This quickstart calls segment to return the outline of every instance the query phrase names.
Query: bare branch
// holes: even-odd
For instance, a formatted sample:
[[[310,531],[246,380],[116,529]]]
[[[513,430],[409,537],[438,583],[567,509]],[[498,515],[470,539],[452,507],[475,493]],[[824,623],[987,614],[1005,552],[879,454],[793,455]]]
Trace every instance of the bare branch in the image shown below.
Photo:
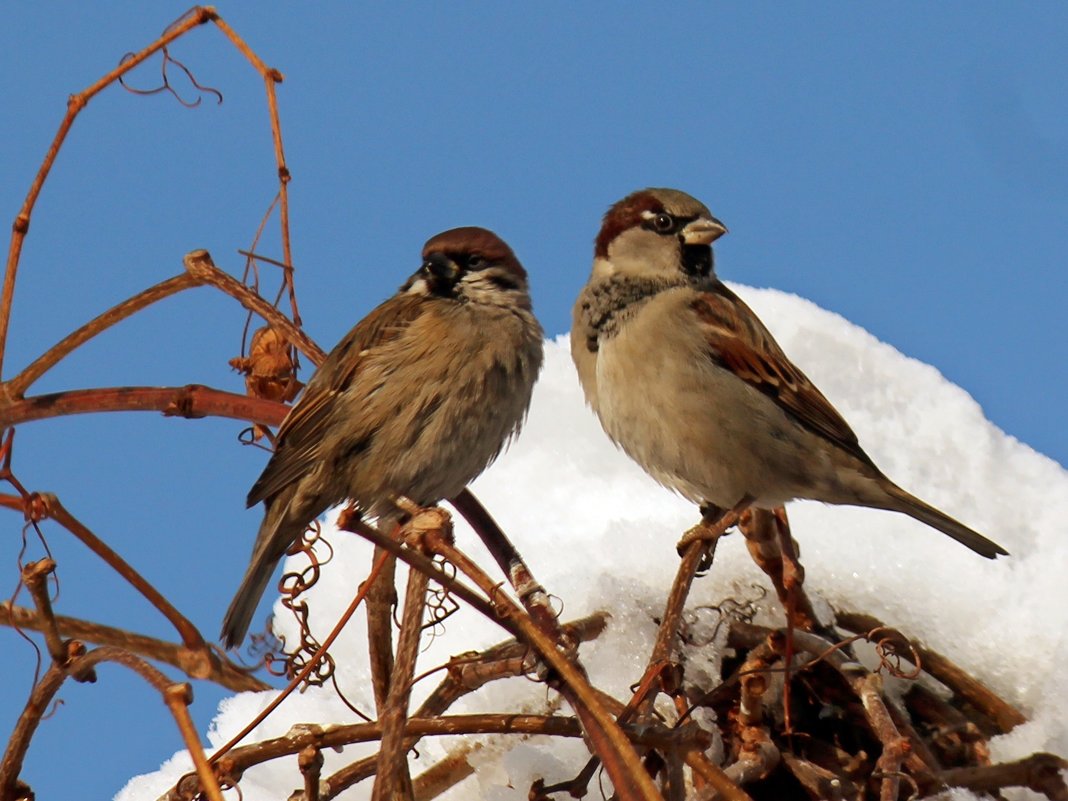
[[[70,353],[95,336],[150,305],[179,292],[199,285],[200,281],[193,275],[186,273],[174,277],[149,288],[106,311],[70,334],[39,357],[8,382],[0,386],[0,390],[8,401],[22,397],[28,388],[51,368]]]
[[[268,425],[279,425],[289,408],[276,402],[218,390],[203,385],[191,384],[179,387],[143,387],[134,386],[73,390],[31,397],[0,406],[0,429],[32,421],[76,414],[104,412],[154,411],[168,416],[192,419],[213,416],[247,421]]]
[[[195,8],[192,12],[166,31],[161,37],[144,49],[132,56],[82,92],[69,96],[66,114],[31,185],[22,207],[14,221],[2,291],[0,295],[0,376],[5,351],[18,266],[24,239],[29,229],[32,213],[39,195],[75,119],[79,113],[95,95],[176,39],[201,24],[215,18],[215,11],[209,8]]]
[[[921,656],[923,668],[933,676],[981,711],[995,723],[1000,733],[1006,733],[1026,721],[1024,715],[950,660],[938,653],[923,646],[916,641],[908,640],[902,653],[912,649]],[[837,612],[836,619],[838,624],[851,631],[866,631],[876,628],[887,628],[874,616],[852,612]]]
[[[246,309],[259,315],[282,334],[299,349],[316,365],[322,364],[326,354],[298,326],[252,290],[215,265],[208,251],[202,249],[192,251],[184,256],[183,263],[187,271],[203,283],[212,285],[234,298]]]
[[[54,619],[62,637],[73,638],[101,645],[114,646],[153,660],[165,663],[184,671],[183,664],[188,664],[188,657],[182,656],[187,650],[182,646],[101,624],[60,615],[55,615]],[[271,690],[272,686],[258,679],[247,670],[236,665],[213,649],[209,655],[211,671],[208,675],[195,678],[212,681],[235,692]],[[9,601],[0,601],[0,625],[23,629],[42,631],[47,624],[34,610],[12,605]]]
[[[104,542],[66,510],[56,496],[50,493],[39,493],[34,496],[34,510],[40,515],[40,519],[52,519],[71,533],[121,576],[155,607],[175,628],[189,652],[188,663],[183,669],[191,675],[200,678],[207,674],[208,650],[203,637],[192,623],[186,618],[149,582]]]

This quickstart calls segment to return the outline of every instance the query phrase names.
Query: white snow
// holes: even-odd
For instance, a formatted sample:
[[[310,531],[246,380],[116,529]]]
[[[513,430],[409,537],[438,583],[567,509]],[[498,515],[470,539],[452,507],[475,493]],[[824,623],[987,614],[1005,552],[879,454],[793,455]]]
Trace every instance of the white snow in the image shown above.
[[[991,744],[995,760],[1015,759],[1040,749],[1068,755],[1068,531],[1068,475],[1062,467],[995,428],[965,391],[947,382],[935,369],[903,355],[847,321],[804,300],[778,291],[737,288],[792,356],[850,422],[867,451],[892,479],[1004,545],[1013,555],[991,563],[935,531],[897,514],[803,502],[790,506],[791,529],[802,546],[808,592],[837,607],[869,612],[907,633],[924,638],[1034,719]],[[472,487],[522,552],[538,579],[561,601],[564,620],[605,608],[613,613],[608,631],[581,651],[593,682],[622,699],[642,672],[662,605],[677,566],[676,539],[698,516],[693,506],[661,488],[611,445],[582,399],[563,336],[547,344],[547,358],[523,435]],[[450,798],[525,799],[532,778],[560,781],[576,773],[587,755],[579,740],[564,745],[517,737],[487,746],[470,757],[477,770]],[[312,596],[314,626],[324,635],[352,597],[369,566],[369,548],[352,535],[332,534],[336,554]],[[758,599],[762,576],[753,566],[739,535],[721,541],[711,573],[696,582],[689,606],[717,603],[726,597]],[[419,671],[443,663],[449,656],[506,639],[502,630],[466,609],[449,620],[420,656]],[[291,696],[251,738],[280,735],[296,723],[356,722],[328,688]],[[450,712],[544,710],[550,697],[544,687],[523,678],[491,683],[452,708]],[[371,710],[361,611],[334,647],[340,684],[352,702]],[[240,787],[245,801],[285,798],[300,782],[294,757],[247,771]],[[245,694],[224,701],[206,742],[217,747],[249,720],[274,694]],[[155,798],[190,767],[183,752],[152,774],[134,778],[116,797],[122,801]],[[413,776],[458,744],[455,739],[421,742]],[[493,563],[469,530],[457,520],[458,544],[490,570]],[[365,745],[327,754],[323,777],[371,749]],[[439,679],[433,676],[416,686],[413,708]],[[369,798],[367,781],[343,798]],[[282,611],[278,619],[282,634],[294,630]]]

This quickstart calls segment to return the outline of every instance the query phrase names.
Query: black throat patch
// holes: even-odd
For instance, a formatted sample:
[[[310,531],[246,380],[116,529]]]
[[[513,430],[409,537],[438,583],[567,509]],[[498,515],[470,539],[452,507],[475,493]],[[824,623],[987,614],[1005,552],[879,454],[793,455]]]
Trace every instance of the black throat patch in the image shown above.
[[[618,332],[621,322],[636,312],[644,302],[649,300],[662,290],[678,286],[682,282],[667,280],[663,277],[647,278],[623,278],[617,276],[588,287],[584,293],[580,309],[587,347],[591,353],[597,351],[601,337],[610,338]]]
[[[682,268],[687,275],[693,277],[707,277],[713,272],[713,252],[710,245],[689,245],[683,244],[681,248]]]

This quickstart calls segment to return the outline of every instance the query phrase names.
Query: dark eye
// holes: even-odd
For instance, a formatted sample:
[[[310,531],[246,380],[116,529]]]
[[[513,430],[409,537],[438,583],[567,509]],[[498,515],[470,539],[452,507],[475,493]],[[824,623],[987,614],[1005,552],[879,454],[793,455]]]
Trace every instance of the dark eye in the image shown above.
[[[467,257],[467,266],[471,269],[480,269],[484,264],[484,258],[476,254],[473,254]]]
[[[659,213],[652,220],[654,229],[658,232],[663,233],[668,233],[672,231],[675,225],[675,221],[672,216],[666,213]]]

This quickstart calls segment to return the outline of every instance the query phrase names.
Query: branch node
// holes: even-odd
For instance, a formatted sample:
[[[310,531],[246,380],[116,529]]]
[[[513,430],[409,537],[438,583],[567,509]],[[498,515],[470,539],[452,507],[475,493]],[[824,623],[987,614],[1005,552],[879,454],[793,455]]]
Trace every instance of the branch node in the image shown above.
[[[193,690],[191,685],[186,682],[177,682],[169,685],[164,689],[164,696],[165,700],[168,704],[179,703],[187,707],[193,703]]]
[[[196,249],[186,254],[183,258],[183,264],[188,273],[189,273],[203,283],[207,283],[212,276],[213,272],[218,269],[214,264],[209,252],[205,249]]]

